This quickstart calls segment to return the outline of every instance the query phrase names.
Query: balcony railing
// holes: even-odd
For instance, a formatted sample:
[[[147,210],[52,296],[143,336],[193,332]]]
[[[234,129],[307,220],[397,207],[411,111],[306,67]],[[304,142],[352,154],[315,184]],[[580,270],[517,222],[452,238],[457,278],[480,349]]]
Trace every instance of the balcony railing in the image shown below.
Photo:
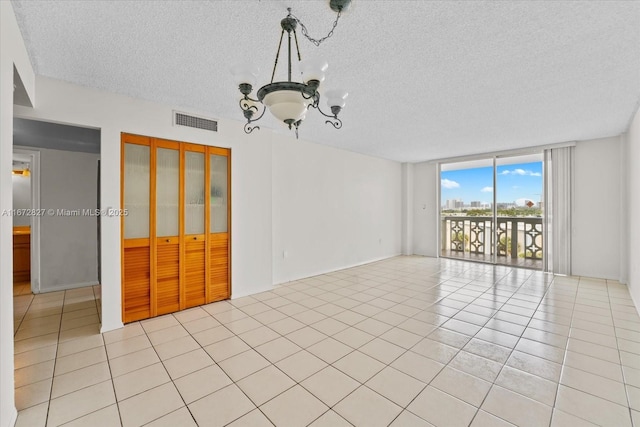
[[[497,233],[494,233],[492,217],[480,216],[442,216],[442,256],[491,262],[494,251],[494,238],[497,238],[497,263],[524,266],[535,268],[542,268],[543,242],[543,223],[541,217],[497,217]]]

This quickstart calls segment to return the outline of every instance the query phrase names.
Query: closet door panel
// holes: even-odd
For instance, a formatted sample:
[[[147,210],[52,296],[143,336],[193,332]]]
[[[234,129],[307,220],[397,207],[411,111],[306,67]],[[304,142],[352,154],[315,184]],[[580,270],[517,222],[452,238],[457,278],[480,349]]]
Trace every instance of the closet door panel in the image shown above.
[[[191,236],[185,244],[186,249],[185,258],[185,293],[186,307],[191,307],[206,304],[205,293],[206,288],[205,283],[205,268],[206,264],[205,255],[205,240],[203,236]]]
[[[124,317],[123,321],[126,323],[151,317],[150,306],[150,250],[148,242],[146,246],[136,247],[125,247],[124,252],[124,259],[123,274],[124,278],[123,295],[123,305]]]
[[[124,142],[123,176],[124,186],[123,191],[124,207],[128,212],[124,226],[124,239],[145,238],[149,238],[150,222],[150,162],[151,150],[149,145],[141,145],[134,143]]]
[[[128,211],[128,215],[121,218],[123,231],[122,240],[122,299],[123,321],[129,322],[147,318],[153,315],[151,310],[152,290],[152,275],[150,229],[150,196],[151,174],[151,150],[149,138],[123,134],[122,139],[122,163],[121,206]]]
[[[210,268],[209,302],[216,301],[229,298],[229,252],[228,248],[229,244],[227,233],[210,234],[210,243],[211,247],[209,264]]]
[[[185,235],[201,235],[205,233],[204,222],[205,224],[205,157],[203,152],[191,151],[187,149],[185,152],[185,164],[184,168],[185,180]],[[204,146],[199,148],[204,151]]]
[[[209,179],[209,215],[208,222],[209,242],[209,277],[208,302],[230,298],[230,244],[229,240],[230,198],[230,151],[225,149],[209,147],[208,171]]]
[[[155,305],[156,309],[156,315],[166,314],[180,310],[180,241],[179,237],[180,221],[180,145],[174,141],[155,140],[156,152],[155,194],[156,270],[156,281],[155,285],[156,295]]]
[[[228,157],[220,154],[210,154],[210,233],[228,233],[228,209],[229,205],[228,196]]]
[[[179,296],[180,292],[179,285],[179,246],[176,238],[174,243],[169,238],[167,243],[163,242],[157,245],[156,289],[156,294],[157,314],[159,315],[174,312],[180,310],[179,301]]]
[[[184,304],[185,308],[206,304],[206,251],[205,228],[205,147],[185,143],[184,148],[184,178],[185,182],[184,189],[185,196],[184,201],[184,248],[185,253],[184,286]]]

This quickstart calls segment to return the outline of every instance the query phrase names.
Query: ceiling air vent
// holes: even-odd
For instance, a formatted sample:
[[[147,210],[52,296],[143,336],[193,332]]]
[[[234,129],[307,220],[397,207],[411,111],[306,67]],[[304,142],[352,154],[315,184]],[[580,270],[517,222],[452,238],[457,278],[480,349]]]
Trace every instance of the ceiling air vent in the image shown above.
[[[217,132],[218,127],[218,123],[214,120],[178,112],[174,112],[174,125],[183,126],[206,130],[208,131]]]

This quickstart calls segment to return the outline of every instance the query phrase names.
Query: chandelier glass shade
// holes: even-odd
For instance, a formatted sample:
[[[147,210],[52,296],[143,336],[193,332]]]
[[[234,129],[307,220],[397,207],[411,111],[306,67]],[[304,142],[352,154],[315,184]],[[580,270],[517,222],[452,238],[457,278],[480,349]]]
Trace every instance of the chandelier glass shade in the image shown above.
[[[305,93],[306,87],[301,83],[291,82],[291,88],[289,89],[283,85],[277,83],[264,86],[258,91],[258,98],[269,110],[271,114],[282,122],[289,124],[294,123],[305,118],[307,109],[311,102],[312,96],[306,98],[301,94]]]
[[[316,109],[324,116],[328,118],[325,123],[330,124],[337,129],[342,128],[342,121],[337,117],[344,106],[348,93],[339,89],[325,92],[330,113],[325,113],[320,107],[320,93],[318,89],[324,80],[328,64],[324,59],[315,58],[302,61],[298,47],[296,28],[299,20],[291,14],[289,7],[288,14],[281,22],[282,31],[271,78],[271,82],[259,88],[256,93],[257,99],[250,96],[256,83],[259,73],[258,67],[249,63],[242,63],[234,66],[231,70],[242,96],[240,100],[240,107],[247,122],[243,128],[247,134],[260,127],[252,124],[262,118],[267,110],[277,119],[287,125],[289,129],[295,129],[297,138],[299,126],[306,117],[307,112],[312,108]],[[287,38],[287,81],[274,81],[279,57],[285,33]],[[294,42],[297,55],[302,82],[292,81],[292,42]],[[330,7],[338,12],[338,17],[334,24],[334,29],[337,24],[341,12],[350,1],[345,0],[339,1],[331,0]],[[306,33],[306,29],[302,24],[303,34],[316,45],[332,35],[333,29],[328,36],[320,40],[311,39]]]

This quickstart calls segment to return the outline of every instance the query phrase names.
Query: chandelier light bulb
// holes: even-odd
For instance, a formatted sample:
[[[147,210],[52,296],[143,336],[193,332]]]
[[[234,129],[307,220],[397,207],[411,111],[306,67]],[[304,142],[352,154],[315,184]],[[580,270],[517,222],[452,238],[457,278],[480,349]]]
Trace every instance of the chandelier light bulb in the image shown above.
[[[256,65],[248,62],[244,62],[233,65],[230,70],[233,76],[235,81],[238,86],[242,84],[248,84],[252,86],[255,86],[257,78],[259,74],[259,67]]]
[[[320,83],[324,82],[326,70],[328,69],[328,65],[327,61],[321,58],[312,58],[300,62],[300,70],[303,78],[303,82],[307,83],[312,80],[316,80]]]
[[[342,110],[346,104],[345,100],[348,96],[348,92],[343,90],[330,90],[325,93],[325,95],[327,98],[327,104],[330,108],[335,107],[340,107]]]

